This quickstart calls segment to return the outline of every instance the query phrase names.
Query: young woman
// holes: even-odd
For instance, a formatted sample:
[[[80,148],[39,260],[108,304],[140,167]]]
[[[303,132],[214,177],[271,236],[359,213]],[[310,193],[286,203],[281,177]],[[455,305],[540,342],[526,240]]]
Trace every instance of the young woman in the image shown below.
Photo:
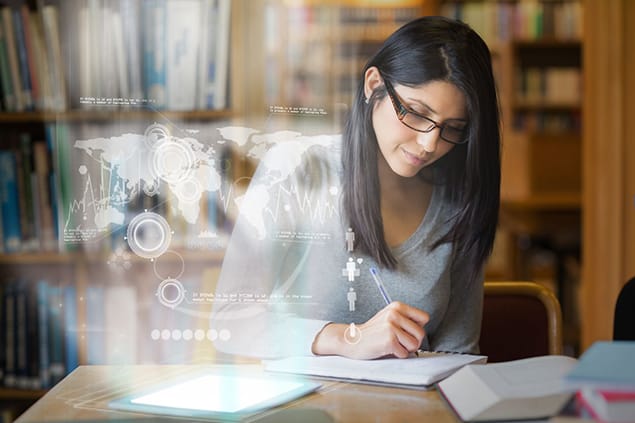
[[[386,356],[407,357],[418,348],[478,353],[482,300],[483,267],[493,245],[499,206],[500,164],[499,112],[489,50],[481,38],[465,24],[440,17],[424,17],[408,23],[391,35],[366,65],[342,137],[290,137],[277,143],[262,161],[241,204],[239,216],[226,254],[218,286],[212,325],[229,335],[215,343],[219,349],[235,353],[268,357],[295,354],[333,354],[362,359]]]

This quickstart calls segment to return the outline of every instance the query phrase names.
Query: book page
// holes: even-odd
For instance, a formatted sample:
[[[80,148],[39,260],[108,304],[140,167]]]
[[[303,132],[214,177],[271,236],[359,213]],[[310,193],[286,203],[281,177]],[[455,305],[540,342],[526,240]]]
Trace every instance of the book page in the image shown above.
[[[264,361],[265,370],[272,371],[320,376],[400,384],[421,385],[430,385],[442,379],[467,364],[478,362],[485,362],[486,357],[474,355],[445,353],[425,353],[418,357],[413,357],[404,359],[390,358],[371,360],[356,360],[338,356],[304,357],[292,357],[279,360],[272,360]]]
[[[482,379],[487,381],[488,385],[495,393],[504,398],[550,395],[556,393],[564,392],[563,376],[577,363],[574,358],[562,356],[543,356],[506,363],[497,363],[493,365],[473,367],[474,372]]]

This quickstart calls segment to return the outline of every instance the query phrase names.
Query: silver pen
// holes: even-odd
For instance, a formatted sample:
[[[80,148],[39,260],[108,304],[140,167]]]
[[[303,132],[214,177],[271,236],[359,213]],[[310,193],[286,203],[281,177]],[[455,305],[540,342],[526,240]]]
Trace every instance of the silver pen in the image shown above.
[[[381,294],[387,305],[391,303],[392,301],[385,288],[380,278],[377,270],[375,267],[371,267],[370,272]]]

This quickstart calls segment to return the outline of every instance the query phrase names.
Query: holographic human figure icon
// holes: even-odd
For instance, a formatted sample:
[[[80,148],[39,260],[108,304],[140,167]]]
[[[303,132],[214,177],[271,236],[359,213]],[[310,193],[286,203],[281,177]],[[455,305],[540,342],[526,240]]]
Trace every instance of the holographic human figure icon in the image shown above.
[[[347,294],[347,298],[349,305],[349,311],[355,311],[355,303],[357,299],[357,295],[354,289],[355,288],[350,287],[348,292]]]
[[[352,228],[349,227],[346,233],[345,237],[347,246],[347,250],[348,252],[352,252],[354,248],[354,245],[355,235],[352,229]]]
[[[360,275],[360,271],[357,267],[355,262],[351,256],[346,264],[346,268],[342,270],[342,275],[347,277],[349,282],[354,282],[355,278],[355,277]]]

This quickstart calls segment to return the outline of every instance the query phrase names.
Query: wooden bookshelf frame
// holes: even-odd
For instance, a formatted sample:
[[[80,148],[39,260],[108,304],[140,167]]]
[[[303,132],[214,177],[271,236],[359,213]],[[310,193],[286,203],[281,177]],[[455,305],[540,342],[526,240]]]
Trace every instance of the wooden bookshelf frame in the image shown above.
[[[583,144],[583,262],[581,292],[582,346],[584,350],[596,341],[612,339],[615,303],[620,289],[635,273],[635,176],[635,121],[632,117],[635,112],[635,82],[632,77],[635,73],[635,29],[631,23],[635,18],[635,2],[628,0],[616,0],[607,2],[584,0],[585,32],[584,57],[586,71],[584,80],[585,96]]]

